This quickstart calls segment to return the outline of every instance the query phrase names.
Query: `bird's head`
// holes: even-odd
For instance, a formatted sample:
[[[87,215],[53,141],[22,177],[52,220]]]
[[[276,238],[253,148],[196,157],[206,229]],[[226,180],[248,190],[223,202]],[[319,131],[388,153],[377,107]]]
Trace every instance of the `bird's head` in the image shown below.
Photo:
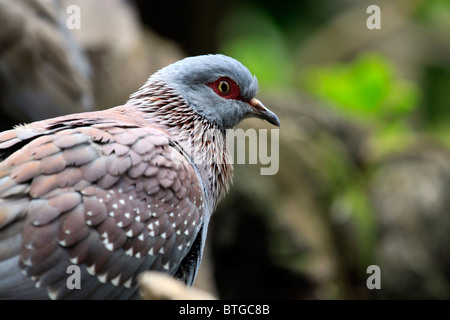
[[[227,56],[218,54],[216,55],[204,55],[185,58],[158,71],[155,75],[179,95],[183,97],[187,104],[197,113],[207,120],[222,129],[232,128],[244,119],[250,117],[255,117],[263,119],[276,126],[281,126],[278,117],[255,98],[258,88],[257,80],[246,67],[236,60]]]

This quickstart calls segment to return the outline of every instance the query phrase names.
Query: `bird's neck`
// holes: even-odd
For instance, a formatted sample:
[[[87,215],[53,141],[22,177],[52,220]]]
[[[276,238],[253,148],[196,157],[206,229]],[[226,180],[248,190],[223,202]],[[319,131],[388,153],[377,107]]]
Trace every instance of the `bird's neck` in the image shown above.
[[[232,181],[233,171],[232,163],[230,154],[226,147],[225,132],[209,122],[193,111],[191,107],[187,105],[183,98],[160,82],[149,82],[129,98],[127,104],[135,107],[147,123],[158,127],[168,132],[185,151],[195,165],[202,179],[203,184],[213,200],[210,204],[211,209],[215,209],[218,202],[227,192]]]

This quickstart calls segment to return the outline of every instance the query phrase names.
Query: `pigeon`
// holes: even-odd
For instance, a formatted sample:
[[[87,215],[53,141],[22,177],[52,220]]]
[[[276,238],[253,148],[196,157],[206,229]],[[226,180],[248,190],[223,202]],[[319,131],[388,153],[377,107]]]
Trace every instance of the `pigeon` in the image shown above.
[[[210,217],[229,189],[233,175],[232,160],[226,146],[226,132],[246,118],[256,117],[280,127],[279,118],[254,97],[259,89],[257,80],[244,65],[232,58],[221,54],[211,54],[185,58],[161,69],[150,76],[144,85],[123,105],[104,110],[67,115],[17,126],[0,134],[0,299],[139,299],[138,274],[148,270],[164,272],[189,286],[193,285],[202,258]]]

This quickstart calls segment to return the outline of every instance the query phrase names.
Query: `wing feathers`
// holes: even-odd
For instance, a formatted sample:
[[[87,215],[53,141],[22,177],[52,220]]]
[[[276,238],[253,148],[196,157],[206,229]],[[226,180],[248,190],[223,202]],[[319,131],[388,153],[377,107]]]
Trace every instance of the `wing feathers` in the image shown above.
[[[1,239],[13,225],[13,221],[21,221],[22,231],[6,237],[17,242],[20,234],[21,242],[14,251],[7,254],[0,253],[0,277],[7,257],[20,255],[19,264],[26,276],[14,277],[17,287],[30,288],[25,284],[34,280],[38,288],[47,288],[50,298],[82,298],[127,297],[137,294],[136,277],[139,272],[150,269],[160,270],[174,275],[180,267],[180,263],[189,251],[200,229],[200,223],[204,214],[201,182],[189,160],[172,147],[173,143],[165,134],[157,129],[104,124],[67,128],[68,121],[58,129],[44,130],[30,126],[0,134],[0,149],[7,153],[8,148],[20,143],[26,143],[21,149],[15,151],[0,164],[0,249],[10,240]],[[72,264],[80,265],[82,273],[82,291],[76,292],[66,289],[67,267]],[[15,297],[20,297],[23,293],[15,289]],[[40,296],[41,292],[37,289],[35,297]],[[0,287],[0,296],[5,294]]]

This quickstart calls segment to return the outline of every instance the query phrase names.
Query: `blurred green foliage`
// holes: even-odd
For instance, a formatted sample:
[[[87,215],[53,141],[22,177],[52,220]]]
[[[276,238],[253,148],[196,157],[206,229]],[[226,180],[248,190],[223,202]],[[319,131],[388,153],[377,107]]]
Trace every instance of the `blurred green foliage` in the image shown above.
[[[419,88],[412,83],[398,77],[395,68],[386,58],[374,53],[360,55],[357,59],[349,63],[338,63],[328,66],[314,66],[309,68],[302,73],[302,83],[305,89],[352,120],[378,122],[401,120],[418,106],[420,93]]]
[[[415,84],[400,77],[394,65],[385,57],[376,53],[362,53],[353,61],[346,63],[335,63],[330,65],[312,66],[303,72],[300,81],[304,90],[305,90],[328,106],[334,109],[339,115],[357,123],[373,131],[371,138],[372,151],[378,156],[402,149],[412,141],[412,134],[409,122],[411,113],[420,105],[421,89]]]
[[[432,25],[435,28],[450,29],[450,18],[449,20],[450,13],[450,0],[426,0],[428,1],[423,1],[416,12],[416,16],[418,20],[424,23]]]

